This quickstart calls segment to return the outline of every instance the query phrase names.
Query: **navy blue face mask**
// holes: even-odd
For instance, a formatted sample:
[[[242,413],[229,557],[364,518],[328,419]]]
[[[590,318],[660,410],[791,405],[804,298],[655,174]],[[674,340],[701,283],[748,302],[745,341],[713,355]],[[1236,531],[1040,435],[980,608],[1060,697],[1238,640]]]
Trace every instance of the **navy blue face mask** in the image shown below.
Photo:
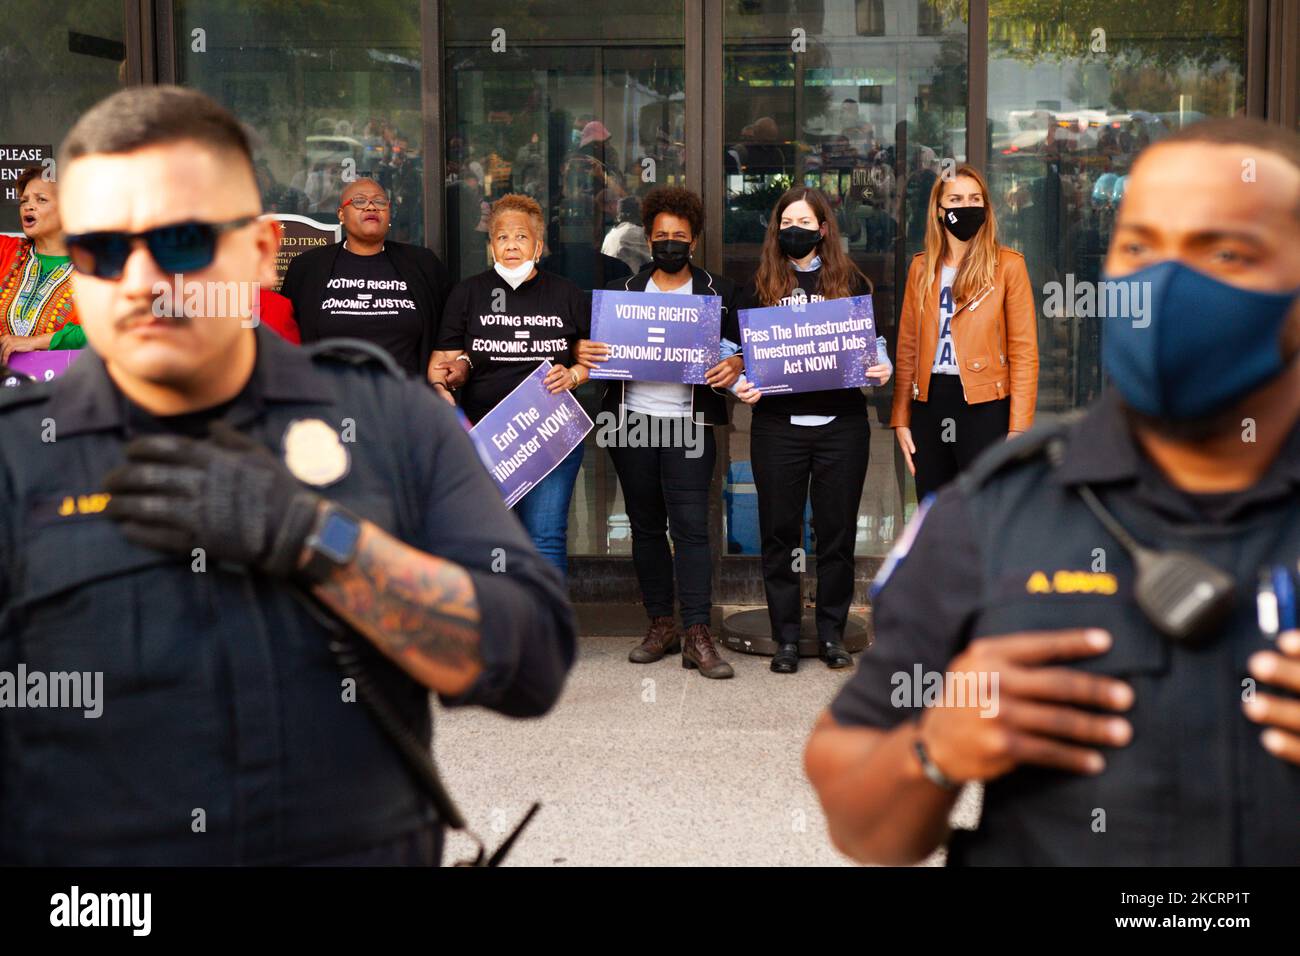
[[[1279,374],[1285,366],[1279,339],[1288,313],[1300,289],[1276,294],[1237,288],[1171,259],[1107,282],[1129,285],[1129,315],[1109,318],[1103,328],[1102,365],[1128,406],[1145,414],[1170,421],[1196,420],[1226,409]],[[1137,319],[1136,303],[1145,304],[1141,319]]]

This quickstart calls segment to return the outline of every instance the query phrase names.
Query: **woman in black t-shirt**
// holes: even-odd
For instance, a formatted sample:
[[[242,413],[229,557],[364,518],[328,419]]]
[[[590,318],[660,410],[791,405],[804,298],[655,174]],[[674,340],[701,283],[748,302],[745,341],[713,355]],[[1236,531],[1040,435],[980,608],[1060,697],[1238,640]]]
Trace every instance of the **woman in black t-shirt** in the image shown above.
[[[588,370],[573,359],[573,348],[578,339],[590,337],[590,297],[566,278],[536,268],[543,252],[544,221],[539,205],[532,198],[511,193],[493,203],[489,220],[489,238],[494,267],[455,285],[446,303],[436,349],[429,363],[428,378],[449,401],[456,401],[451,392],[459,390],[460,404],[471,422],[476,423],[546,359],[554,363],[544,382],[552,393],[573,389],[587,380]],[[584,452],[580,444],[544,479],[513,507],[541,553],[565,574],[567,570],[567,522],[570,499]]]
[[[842,643],[854,586],[854,551],[859,503],[867,470],[870,437],[866,400],[860,388],[761,396],[750,382],[737,386],[736,395],[754,406],[750,440],[751,459],[758,503],[764,579],[773,639],[780,645],[770,667],[776,673],[796,672],[802,605],[795,550],[801,547],[805,501],[811,498],[817,557],[817,627],[821,658],[832,668],[851,666],[852,660]],[[783,193],[768,223],[758,273],[741,295],[741,310],[871,294],[871,284],[843,250],[836,221],[827,198],[818,190],[798,186]],[[877,364],[866,369],[869,377],[882,386],[893,372],[879,338]]]

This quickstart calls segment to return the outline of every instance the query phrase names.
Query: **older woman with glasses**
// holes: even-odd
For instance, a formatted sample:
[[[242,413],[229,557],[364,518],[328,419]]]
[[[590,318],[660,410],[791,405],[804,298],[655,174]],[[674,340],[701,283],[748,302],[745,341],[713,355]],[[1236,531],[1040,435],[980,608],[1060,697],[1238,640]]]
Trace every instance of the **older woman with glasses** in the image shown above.
[[[291,301],[304,345],[327,338],[346,337],[368,340],[387,351],[398,365],[409,374],[423,378],[433,352],[435,337],[450,284],[444,265],[429,248],[388,240],[391,207],[387,191],[373,179],[358,179],[343,189],[337,214],[346,235],[341,243],[308,251],[292,259],[280,291]]]
[[[73,301],[70,264],[62,226],[55,183],[44,178],[42,168],[38,166],[26,169],[16,181],[23,238],[0,236],[0,365],[6,364],[13,354],[55,348],[80,348],[84,343]]]

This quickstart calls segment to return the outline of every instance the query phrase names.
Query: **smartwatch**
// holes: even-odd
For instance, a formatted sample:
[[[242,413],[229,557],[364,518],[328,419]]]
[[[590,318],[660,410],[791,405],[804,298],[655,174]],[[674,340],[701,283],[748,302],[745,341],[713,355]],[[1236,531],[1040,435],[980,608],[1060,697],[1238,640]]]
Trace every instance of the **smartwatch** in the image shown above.
[[[346,566],[353,560],[357,552],[362,520],[337,504],[326,502],[319,512],[314,525],[304,542],[304,546],[309,553],[307,563],[298,572],[300,577],[313,585],[324,581],[334,569]]]

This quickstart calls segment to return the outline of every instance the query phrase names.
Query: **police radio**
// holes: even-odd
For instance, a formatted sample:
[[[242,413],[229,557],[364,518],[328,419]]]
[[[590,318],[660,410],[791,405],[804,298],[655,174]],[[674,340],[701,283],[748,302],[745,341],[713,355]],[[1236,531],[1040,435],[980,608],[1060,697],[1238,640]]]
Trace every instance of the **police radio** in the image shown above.
[[[1236,602],[1236,582],[1231,576],[1193,554],[1183,551],[1160,551],[1145,547],[1130,535],[1087,485],[1080,485],[1077,489],[1086,506],[1132,557],[1135,567],[1134,597],[1139,609],[1154,627],[1171,640],[1186,645],[1197,645],[1215,634],[1228,616]],[[1064,454],[1064,441],[1058,438],[1048,444],[1048,456],[1054,466],[1059,464]]]

